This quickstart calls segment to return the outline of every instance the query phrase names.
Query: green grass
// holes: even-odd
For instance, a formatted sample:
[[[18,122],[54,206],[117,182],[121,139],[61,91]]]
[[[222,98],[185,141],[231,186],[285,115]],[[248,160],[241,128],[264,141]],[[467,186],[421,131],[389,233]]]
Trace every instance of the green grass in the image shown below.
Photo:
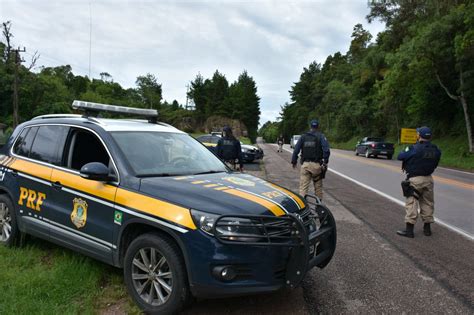
[[[18,248],[7,248],[0,245],[0,314],[96,314],[119,301],[124,304],[125,311],[132,313],[139,313],[138,309],[130,299],[126,293],[121,270],[104,264],[82,255],[41,240],[29,237],[25,246]]]
[[[462,137],[452,138],[445,137],[447,138],[434,139],[433,142],[435,144],[441,149],[442,153],[440,164],[442,166],[473,171],[474,169],[474,154],[469,153],[466,139]],[[355,137],[345,142],[330,142],[331,147],[346,150],[354,150],[357,142],[362,137]],[[407,145],[398,145],[396,139],[386,139],[390,142],[395,143],[395,150],[394,159]]]

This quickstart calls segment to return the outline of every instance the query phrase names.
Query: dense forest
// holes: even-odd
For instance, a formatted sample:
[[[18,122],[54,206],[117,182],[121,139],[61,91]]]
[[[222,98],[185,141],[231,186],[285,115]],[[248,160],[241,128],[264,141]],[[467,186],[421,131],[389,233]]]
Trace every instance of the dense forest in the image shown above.
[[[21,57],[14,48],[17,44],[12,42],[13,36],[12,24],[5,21],[2,25],[3,36],[0,42],[0,122],[9,126],[7,133],[10,133],[14,126],[37,115],[72,112],[71,104],[74,99],[109,104],[158,109],[160,120],[177,126],[183,121],[195,121],[190,125],[197,129],[184,130],[188,132],[200,132],[199,128],[206,119],[213,115],[219,115],[223,117],[241,120],[247,128],[250,138],[254,140],[257,134],[258,123],[260,114],[256,83],[247,72],[243,71],[235,82],[229,84],[225,76],[217,70],[211,79],[204,79],[199,73],[190,84],[188,95],[195,104],[195,110],[188,110],[175,100],[170,103],[162,99],[163,87],[154,74],[147,74],[136,78],[136,86],[132,88],[125,88],[113,80],[113,76],[105,72],[100,74],[100,78],[91,78],[74,74],[70,65],[62,65],[54,67],[39,67],[39,71],[32,71],[41,60],[40,54],[34,54],[32,60],[20,61]],[[18,103],[16,116],[14,103],[15,83],[17,77],[17,96]],[[187,92],[183,85],[183,96]]]
[[[315,117],[321,121],[322,129],[333,142],[344,142],[356,136],[372,135],[385,136],[396,139],[401,127],[412,128],[422,125],[431,126],[436,136],[465,137],[471,153],[473,152],[472,125],[474,104],[474,5],[473,1],[450,0],[416,1],[406,0],[369,1],[370,12],[367,17],[369,22],[379,19],[385,23],[385,29],[373,40],[372,35],[359,24],[354,26],[350,46],[345,54],[337,52],[329,56],[322,63],[315,61],[304,68],[299,80],[290,88],[290,102],[281,107],[280,121],[265,123],[260,130],[265,139],[273,142],[280,132],[286,139],[307,129],[309,120]]]

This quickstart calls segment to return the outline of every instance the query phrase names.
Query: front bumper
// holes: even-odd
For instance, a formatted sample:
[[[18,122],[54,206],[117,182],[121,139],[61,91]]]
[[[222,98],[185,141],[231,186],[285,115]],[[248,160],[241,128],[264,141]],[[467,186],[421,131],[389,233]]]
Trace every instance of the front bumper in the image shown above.
[[[300,284],[309,270],[315,267],[324,268],[329,262],[334,254],[336,243],[336,228],[334,219],[330,211],[316,197],[306,196],[309,207],[300,213],[296,214],[290,213],[282,217],[241,215],[223,215],[218,218],[214,226],[216,237],[212,237],[216,248],[210,262],[199,262],[207,264],[207,268],[200,268],[199,279],[192,277],[194,281],[190,281],[192,291],[195,296],[202,297],[214,297],[250,294],[274,291],[284,287],[294,288]],[[217,227],[224,227],[229,225],[229,219],[233,220],[244,219],[258,222],[258,228],[265,231],[264,235],[245,234],[248,240],[240,241],[231,233],[220,234],[216,231]],[[233,267],[238,277],[234,280],[227,281],[216,276],[215,268]]]

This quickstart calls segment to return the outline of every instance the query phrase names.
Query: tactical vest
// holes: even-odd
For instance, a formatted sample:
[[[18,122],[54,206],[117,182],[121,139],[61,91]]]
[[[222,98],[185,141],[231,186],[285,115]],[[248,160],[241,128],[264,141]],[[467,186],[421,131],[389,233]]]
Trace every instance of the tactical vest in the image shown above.
[[[415,144],[413,149],[416,150],[416,154],[406,161],[405,169],[407,174],[409,178],[417,176],[428,176],[432,174],[436,168],[438,164],[440,157],[440,152],[436,145],[429,143],[419,143]]]
[[[322,160],[323,156],[320,134],[314,134],[308,133],[303,136],[302,149],[302,156],[303,162],[308,161],[319,162]]]
[[[235,140],[226,138],[222,138],[222,157],[224,161],[234,160],[238,158],[238,153],[236,149]]]

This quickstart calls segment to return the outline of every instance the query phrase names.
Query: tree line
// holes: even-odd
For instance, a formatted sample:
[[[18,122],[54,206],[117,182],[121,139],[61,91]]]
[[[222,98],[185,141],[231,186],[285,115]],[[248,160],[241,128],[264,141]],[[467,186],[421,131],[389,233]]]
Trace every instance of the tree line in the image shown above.
[[[393,0],[377,1],[369,1],[370,12],[367,17],[369,22],[379,19],[385,23],[385,28],[372,43],[372,35],[359,24],[354,26],[351,43],[346,53],[336,52],[321,63],[314,61],[304,68],[299,79],[290,89],[290,101],[281,107],[280,121],[264,123],[259,133],[272,142],[281,132],[287,140],[294,134],[299,134],[308,129],[308,121],[316,116],[321,122],[322,128],[329,138],[337,142],[346,141],[356,136],[370,135],[397,138],[401,127],[412,128],[422,125],[431,126],[436,136],[465,136],[471,153],[473,149],[472,131],[474,84],[474,2],[458,0],[439,0],[427,1]]]
[[[72,113],[71,102],[76,99],[93,102],[154,109],[158,109],[160,121],[176,125],[185,120],[195,120],[194,126],[198,128],[209,116],[216,115],[241,120],[246,126],[251,137],[255,139],[257,132],[260,110],[256,84],[246,71],[242,72],[236,81],[229,86],[228,82],[224,75],[216,71],[211,79],[205,79],[199,74],[192,82],[188,95],[195,104],[195,110],[189,110],[175,100],[170,103],[164,100],[162,96],[163,89],[156,76],[150,73],[136,78],[135,87],[125,88],[113,80],[113,76],[106,72],[100,73],[100,78],[92,78],[74,74],[70,65],[62,65],[54,67],[40,67],[38,71],[31,71],[40,57],[36,52],[31,63],[21,63],[12,41],[11,22],[3,22],[2,27],[3,38],[0,42],[0,122],[10,126],[9,131],[17,124],[42,114]],[[14,92],[15,85],[15,79],[18,88],[17,99]],[[18,102],[17,113],[14,107],[15,97]],[[201,130],[184,130],[188,132],[197,132]]]

